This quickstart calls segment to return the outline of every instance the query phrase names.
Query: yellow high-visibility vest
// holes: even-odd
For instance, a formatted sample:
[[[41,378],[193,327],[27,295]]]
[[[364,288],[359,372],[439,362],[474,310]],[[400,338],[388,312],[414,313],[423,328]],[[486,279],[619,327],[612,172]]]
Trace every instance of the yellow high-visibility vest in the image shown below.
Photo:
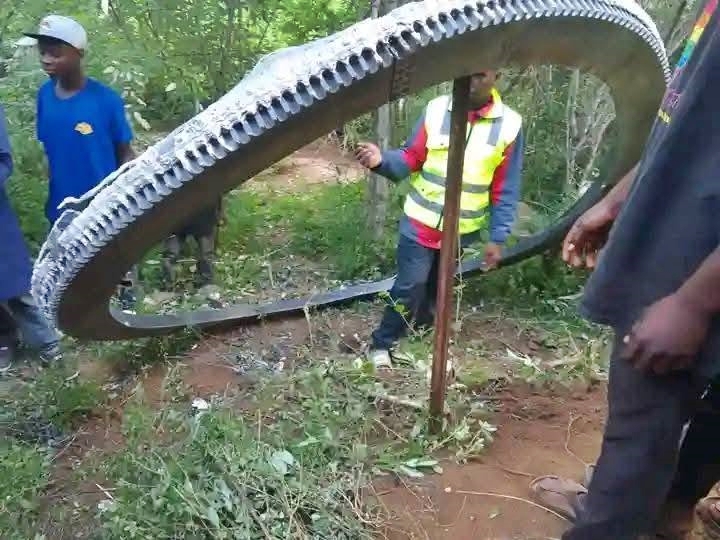
[[[467,139],[464,160],[464,169],[460,207],[459,234],[467,234],[478,230],[485,225],[490,198],[489,189],[496,168],[502,162],[505,149],[514,141],[522,126],[522,119],[519,114],[503,103],[498,92],[492,89],[493,103],[486,115],[467,125]],[[452,99],[448,96],[441,96],[429,102],[426,108],[424,122],[427,135],[427,158],[421,170],[412,174],[410,180],[410,189],[404,204],[405,215],[431,227],[442,230]]]

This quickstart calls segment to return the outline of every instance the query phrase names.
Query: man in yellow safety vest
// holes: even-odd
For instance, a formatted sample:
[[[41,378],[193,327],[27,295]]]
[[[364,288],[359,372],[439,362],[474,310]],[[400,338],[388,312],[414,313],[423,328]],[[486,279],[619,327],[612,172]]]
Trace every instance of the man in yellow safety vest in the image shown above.
[[[411,136],[402,148],[383,152],[374,144],[366,142],[358,144],[356,156],[361,165],[396,182],[410,176],[410,190],[405,200],[397,251],[398,270],[396,280],[390,292],[391,304],[386,309],[380,325],[373,333],[369,357],[376,367],[391,367],[390,350],[395,342],[406,333],[409,321],[423,327],[432,324],[443,219],[443,211],[452,101],[450,96],[439,96],[428,103]],[[522,117],[504,103],[495,87],[499,72],[487,70],[472,74],[459,225],[460,245],[464,247],[478,240],[482,228],[489,226],[490,241],[485,248],[485,262],[488,268],[496,266],[501,256],[501,248],[511,230],[519,200],[523,154]]]

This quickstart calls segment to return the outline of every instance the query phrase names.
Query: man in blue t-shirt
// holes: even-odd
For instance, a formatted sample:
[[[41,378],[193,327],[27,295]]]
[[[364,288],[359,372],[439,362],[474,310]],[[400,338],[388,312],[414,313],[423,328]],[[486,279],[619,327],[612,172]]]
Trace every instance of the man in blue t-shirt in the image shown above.
[[[47,157],[49,170],[49,193],[45,209],[48,220],[52,225],[59,217],[58,205],[67,197],[79,197],[93,188],[121,165],[134,157],[131,145],[133,133],[126,116],[123,100],[113,89],[85,75],[82,62],[87,44],[87,35],[83,27],[71,18],[49,14],[41,21],[37,32],[24,34],[37,40],[41,65],[50,78],[39,90],[37,98],[37,135],[43,146]],[[128,309],[134,300],[131,290],[135,269],[126,276],[119,296],[124,308]]]

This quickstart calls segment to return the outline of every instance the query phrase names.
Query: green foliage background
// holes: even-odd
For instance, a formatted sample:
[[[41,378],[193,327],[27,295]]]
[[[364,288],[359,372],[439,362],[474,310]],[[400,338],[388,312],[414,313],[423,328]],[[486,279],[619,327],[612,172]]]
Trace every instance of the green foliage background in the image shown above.
[[[34,28],[42,16],[48,13],[66,14],[76,18],[88,29],[90,44],[86,62],[89,73],[122,91],[142,147],[193,115],[200,106],[218,98],[240,80],[261,56],[283,47],[300,44],[335,32],[370,14],[370,3],[361,0],[86,0],[3,0],[0,4],[0,104],[6,108],[17,168],[9,189],[29,242],[36,249],[44,238],[47,226],[42,213],[46,190],[46,172],[43,156],[34,134],[34,94],[46,77],[40,70],[34,48],[16,46],[23,31]],[[575,186],[566,186],[566,143],[569,70],[551,67],[542,81],[534,70],[517,71],[510,68],[503,75],[504,98],[524,115],[526,142],[524,181],[525,200],[554,210],[572,198]],[[450,88],[447,83],[412,96],[394,108],[393,142],[399,144],[407,136],[427,99]],[[660,0],[645,5],[661,28],[679,29],[691,21],[695,9],[687,2]],[[370,113],[345,127],[351,138],[372,137],[373,121]],[[584,75],[580,91],[594,88],[598,82]],[[603,144],[596,163],[601,170],[607,144]]]
[[[37,2],[21,0],[4,0],[0,5],[0,104],[6,108],[16,167],[9,190],[26,235],[34,249],[44,240],[47,227],[42,210],[46,193],[46,171],[41,148],[35,139],[34,125],[35,93],[44,80],[34,49],[15,45],[24,32],[33,29],[45,13],[57,13],[72,16],[85,26],[89,35],[87,72],[123,92],[141,146],[153,141],[155,133],[173,128],[193,115],[199,105],[216,99],[236,84],[261,56],[282,47],[297,44],[331,33],[356,21],[364,13],[357,0],[222,1],[122,0],[110,2],[108,15],[104,15],[99,2],[86,0]]]

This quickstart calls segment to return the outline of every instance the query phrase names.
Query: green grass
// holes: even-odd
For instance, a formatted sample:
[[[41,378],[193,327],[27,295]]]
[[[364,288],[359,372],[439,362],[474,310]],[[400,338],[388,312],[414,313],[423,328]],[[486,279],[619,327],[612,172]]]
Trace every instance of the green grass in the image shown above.
[[[223,300],[228,302],[276,299],[283,293],[306,295],[312,287],[327,289],[339,282],[360,279],[378,279],[392,273],[394,269],[399,204],[396,200],[388,217],[385,235],[380,241],[374,240],[365,226],[365,183],[358,182],[349,184],[311,185],[301,193],[242,190],[234,191],[226,197],[224,222],[220,232],[215,269]],[[206,299],[197,297],[192,286],[194,247],[189,245],[188,257],[180,268],[176,290],[182,294],[158,305],[153,302],[143,309],[149,311],[172,311],[203,306]],[[146,292],[162,288],[159,247],[146,256],[142,269],[142,282]]]
[[[26,540],[34,538],[34,523],[38,515],[39,499],[47,484],[50,466],[50,455],[44,448],[18,442],[10,439],[0,441],[0,535],[3,539],[14,540]]]
[[[0,430],[18,431],[19,426],[31,431],[26,434],[30,437],[33,426],[39,427],[44,424],[49,424],[60,430],[71,430],[89,413],[102,403],[103,393],[97,383],[81,379],[73,374],[72,370],[66,367],[43,370],[30,379],[19,381],[5,389],[0,396]]]
[[[72,441],[72,433],[89,413],[101,406],[104,400],[104,392],[97,384],[74,377],[71,369],[58,368],[44,371],[31,379],[3,385],[0,400],[0,538],[24,540],[35,538],[41,502],[50,476],[51,462],[58,451]]]
[[[193,417],[186,408],[166,407],[156,412],[137,402],[126,409],[123,427],[128,442],[125,451],[104,463],[102,469],[114,487],[113,498],[99,516],[104,538],[210,538],[277,539],[291,537],[326,539],[370,539],[379,515],[371,500],[360,497],[374,474],[384,470],[418,477],[438,464],[428,454],[442,446],[462,446],[470,452],[470,442],[478,448],[489,439],[491,430],[474,430],[474,437],[453,433],[441,440],[425,435],[426,417],[411,410],[396,418],[380,415],[368,396],[376,392],[375,383],[365,370],[326,363],[317,367],[268,380],[242,394],[216,401],[209,412]],[[396,432],[405,437],[388,437],[384,422]]]
[[[304,192],[286,193],[237,191],[226,199],[226,222],[220,237],[220,251],[248,255],[265,255],[276,250],[280,257],[291,253],[327,265],[334,279],[350,279],[388,270],[393,265],[395,230],[399,207],[396,203],[386,225],[387,235],[380,241],[373,240],[364,224],[366,217],[365,182],[309,186]]]

